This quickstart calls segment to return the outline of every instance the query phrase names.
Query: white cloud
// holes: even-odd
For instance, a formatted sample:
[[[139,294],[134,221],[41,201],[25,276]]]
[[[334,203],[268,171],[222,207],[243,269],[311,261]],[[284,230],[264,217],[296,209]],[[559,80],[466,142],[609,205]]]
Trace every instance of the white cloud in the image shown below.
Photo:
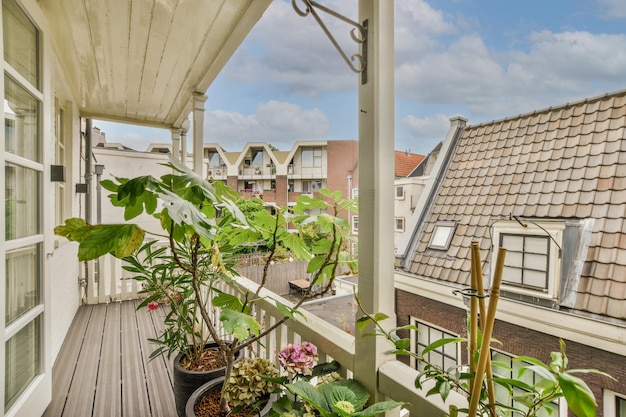
[[[275,84],[275,89],[311,97],[315,97],[321,91],[337,91],[355,89],[357,76],[350,71],[340,55],[315,21],[312,15],[300,17],[288,1],[274,1],[249,36],[248,41],[253,47],[242,49],[235,54],[224,75],[236,81],[250,83],[259,82]],[[318,13],[348,57],[358,52],[358,45],[351,40],[350,33],[352,27],[322,12]],[[354,19],[357,14],[356,2],[327,1],[323,5]]]
[[[599,0],[599,3],[604,6],[606,13],[606,17],[611,18],[626,18],[626,3],[622,0]]]
[[[232,151],[240,150],[248,141],[258,141],[269,142],[281,149],[290,148],[295,140],[320,139],[330,132],[330,123],[325,114],[319,109],[303,109],[296,104],[274,101],[259,104],[255,114],[245,115],[240,113],[217,110],[206,113],[205,124],[205,141],[222,143],[227,150]]]
[[[420,118],[410,115],[401,120],[400,124],[411,132],[412,136],[418,139],[434,139],[443,140],[448,132],[450,125],[450,116],[442,114],[436,114],[436,115]]]
[[[432,50],[398,66],[396,70],[397,94],[422,103],[438,103],[467,106],[472,113],[492,118],[498,118],[596,95],[621,88],[623,76],[626,71],[626,35],[596,34],[582,31],[554,33],[549,31],[529,33],[530,45],[528,51],[514,50],[502,52],[487,48],[482,38],[476,35],[461,36],[443,50]]]

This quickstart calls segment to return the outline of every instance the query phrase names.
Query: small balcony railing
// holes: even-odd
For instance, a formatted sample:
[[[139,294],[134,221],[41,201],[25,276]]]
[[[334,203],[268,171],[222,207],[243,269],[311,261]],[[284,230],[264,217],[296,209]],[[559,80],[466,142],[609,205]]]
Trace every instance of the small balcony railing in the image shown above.
[[[296,320],[288,320],[282,325],[254,346],[257,355],[276,361],[276,353],[288,343],[297,343],[301,341],[309,341],[318,347],[319,361],[337,360],[341,365],[340,373],[345,377],[351,377],[355,367],[355,336],[315,315],[304,308],[300,310],[303,317],[298,316]],[[461,408],[467,404],[465,399],[455,392],[451,392],[445,405],[437,395],[426,398],[426,393],[434,386],[424,382],[422,390],[416,390],[414,383],[418,371],[397,360],[392,356],[378,368],[378,390],[388,398],[410,403],[410,413],[422,417],[438,417],[447,413],[451,404]],[[111,256],[104,256],[97,261],[89,263],[90,279],[85,288],[85,302],[95,304],[137,298],[140,287],[122,268],[122,261]],[[263,288],[260,293],[261,299],[256,303],[254,313],[256,319],[266,328],[284,317],[273,300],[279,301],[285,305],[294,305],[289,300]],[[240,277],[235,279],[240,288],[254,293],[259,285],[246,278]],[[234,294],[237,290],[224,285],[221,290]]]

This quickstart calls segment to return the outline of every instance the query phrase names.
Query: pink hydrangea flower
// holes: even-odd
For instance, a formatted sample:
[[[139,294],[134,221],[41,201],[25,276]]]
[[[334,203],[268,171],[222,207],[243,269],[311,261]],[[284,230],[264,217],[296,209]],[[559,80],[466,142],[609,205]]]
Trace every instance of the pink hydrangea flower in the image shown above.
[[[147,304],[147,308],[149,311],[153,311],[158,309],[159,304],[155,301],[152,301]]]
[[[278,358],[281,366],[289,372],[298,375],[312,375],[312,370],[318,358],[316,346],[309,342],[303,342],[300,344],[289,344],[282,350],[278,354]]]

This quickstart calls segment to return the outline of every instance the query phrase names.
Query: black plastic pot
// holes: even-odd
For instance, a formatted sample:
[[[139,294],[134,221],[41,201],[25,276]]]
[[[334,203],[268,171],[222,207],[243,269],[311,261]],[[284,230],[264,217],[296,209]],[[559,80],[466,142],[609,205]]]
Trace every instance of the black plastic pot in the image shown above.
[[[205,395],[215,390],[221,390],[226,377],[222,376],[204,384],[194,391],[188,399],[186,404],[184,417],[195,417],[194,409],[197,402],[201,400]],[[269,399],[263,409],[259,410],[258,414],[253,414],[250,416],[259,417],[267,417],[271,409],[272,405],[277,399],[277,394],[271,394]]]
[[[225,369],[224,367],[209,371],[194,371],[186,369],[180,364],[185,354],[179,353],[174,360],[173,367],[173,388],[177,414],[180,417],[185,417],[185,407],[189,398],[199,387],[208,382],[224,376],[225,374]],[[205,349],[218,348],[218,343],[210,343],[205,345]],[[236,362],[244,358],[240,351],[238,352],[234,362]]]

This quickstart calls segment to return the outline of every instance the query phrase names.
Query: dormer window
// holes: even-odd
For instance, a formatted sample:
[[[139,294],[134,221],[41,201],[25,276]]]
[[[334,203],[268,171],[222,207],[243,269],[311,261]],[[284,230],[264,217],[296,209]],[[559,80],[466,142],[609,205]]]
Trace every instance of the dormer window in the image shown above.
[[[565,224],[561,221],[534,221],[525,219],[518,221],[501,221],[496,223],[493,228],[493,242],[494,248],[501,247],[507,250],[502,278],[502,291],[526,296],[553,299],[558,298],[561,266],[560,248]],[[491,264],[495,266],[495,257],[498,250],[494,250],[494,257]]]

